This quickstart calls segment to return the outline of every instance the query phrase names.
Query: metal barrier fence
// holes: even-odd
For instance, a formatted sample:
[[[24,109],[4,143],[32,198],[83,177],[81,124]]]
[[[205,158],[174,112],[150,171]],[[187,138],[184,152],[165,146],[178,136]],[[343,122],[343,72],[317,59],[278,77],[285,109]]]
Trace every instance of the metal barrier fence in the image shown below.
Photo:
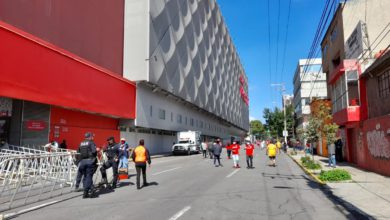
[[[32,148],[28,147],[9,146],[9,149],[1,149],[0,154],[0,212],[47,199],[67,193],[72,192],[72,187],[74,183],[77,172],[77,167],[75,164],[75,157],[77,153],[74,151],[55,151],[49,152],[43,147],[36,147]]]

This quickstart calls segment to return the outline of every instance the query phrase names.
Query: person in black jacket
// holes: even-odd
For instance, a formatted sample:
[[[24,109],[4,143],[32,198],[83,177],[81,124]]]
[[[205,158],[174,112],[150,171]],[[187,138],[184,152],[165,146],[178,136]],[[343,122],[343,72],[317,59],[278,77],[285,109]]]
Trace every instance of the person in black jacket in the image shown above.
[[[100,169],[102,177],[102,181],[101,184],[108,184],[106,170],[112,167],[113,173],[112,189],[117,187],[118,173],[119,156],[120,148],[119,144],[115,142],[115,141],[114,137],[110,137],[106,140],[108,141],[108,145],[106,149],[104,151],[106,154],[108,160],[104,162],[104,163]]]
[[[85,140],[81,142],[78,150],[79,156],[79,164],[77,177],[76,182],[76,189],[78,189],[81,181],[82,176],[83,178],[83,185],[84,189],[83,198],[86,198],[91,197],[91,191],[93,183],[92,177],[94,172],[95,163],[97,152],[95,143],[93,142],[94,136],[92,133],[88,132],[85,135]]]
[[[221,162],[220,161],[220,157],[222,150],[222,144],[220,140],[221,139],[217,139],[216,143],[213,148],[214,163],[215,167],[222,166]],[[218,166],[216,163],[218,160]]]

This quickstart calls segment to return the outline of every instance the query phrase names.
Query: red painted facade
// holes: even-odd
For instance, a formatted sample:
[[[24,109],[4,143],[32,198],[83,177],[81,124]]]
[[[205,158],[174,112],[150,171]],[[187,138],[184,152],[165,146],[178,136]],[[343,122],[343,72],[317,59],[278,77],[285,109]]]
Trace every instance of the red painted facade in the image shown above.
[[[111,118],[75,111],[65,109],[56,107],[52,107],[50,117],[50,140],[55,140],[60,143],[65,139],[67,143],[69,149],[77,149],[80,143],[83,139],[86,132],[91,132],[95,134],[95,142],[98,147],[105,146],[107,137],[113,136],[119,142],[120,133],[118,129],[118,125],[119,121],[118,119]]]
[[[360,110],[361,110],[360,106],[350,106],[348,107],[343,109],[333,114],[333,121],[338,124],[341,125],[345,125],[349,123],[353,123],[361,121],[360,120]]]
[[[354,146],[346,148],[346,157],[347,161],[357,164],[361,168],[385,175],[390,176],[390,115],[384,116],[366,120],[360,123],[354,128],[348,128],[347,143],[348,146]]]
[[[0,67],[0,85],[1,83],[0,96],[7,97],[64,107],[121,118],[135,119],[135,96],[136,89],[135,84],[111,72],[85,60],[71,53],[2,22],[0,22]]]

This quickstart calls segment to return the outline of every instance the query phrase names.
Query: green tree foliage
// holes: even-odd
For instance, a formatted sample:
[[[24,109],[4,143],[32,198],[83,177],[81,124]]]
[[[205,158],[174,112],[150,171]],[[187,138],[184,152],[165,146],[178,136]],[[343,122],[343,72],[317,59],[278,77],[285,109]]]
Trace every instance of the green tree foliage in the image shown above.
[[[264,136],[264,134],[265,130],[263,125],[261,121],[259,120],[253,120],[251,121],[250,122],[250,126],[251,134],[257,136],[255,137],[263,138]]]
[[[263,116],[266,122],[264,126],[266,131],[268,132],[269,130],[269,135],[273,137],[281,137],[283,136],[284,124],[284,111],[276,107],[273,111],[269,108],[265,108],[263,112]],[[289,132],[289,134],[292,134],[294,119],[294,113],[293,115],[294,110],[292,106],[290,105],[286,107],[286,111],[287,129]]]
[[[306,128],[303,133],[303,138],[304,138],[310,143],[316,143],[320,137],[321,132],[320,131],[321,126],[322,122],[318,118],[311,116],[306,127]]]

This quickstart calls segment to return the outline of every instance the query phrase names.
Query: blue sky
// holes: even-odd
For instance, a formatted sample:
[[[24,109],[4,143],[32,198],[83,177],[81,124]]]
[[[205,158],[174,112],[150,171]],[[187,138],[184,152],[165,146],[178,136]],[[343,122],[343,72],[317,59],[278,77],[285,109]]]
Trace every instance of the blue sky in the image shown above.
[[[269,48],[268,15],[267,11],[268,5],[268,0],[216,0],[219,6],[239,55],[244,68],[249,80],[250,118],[259,119],[263,121],[262,113],[264,108],[268,108],[281,107],[281,94],[276,87],[271,87],[270,84],[284,82],[286,86],[287,93],[292,94],[293,90],[292,80],[299,59],[306,58],[313,40],[314,36],[326,0],[292,0],[291,7],[287,41],[284,72],[282,73],[283,58],[288,10],[289,0],[280,0],[280,8],[279,27],[278,24],[278,4],[279,0],[270,0],[271,46],[271,57]],[[271,75],[269,64],[271,60]],[[279,42],[278,39],[278,28],[279,30]],[[277,48],[280,50],[277,54]]]

